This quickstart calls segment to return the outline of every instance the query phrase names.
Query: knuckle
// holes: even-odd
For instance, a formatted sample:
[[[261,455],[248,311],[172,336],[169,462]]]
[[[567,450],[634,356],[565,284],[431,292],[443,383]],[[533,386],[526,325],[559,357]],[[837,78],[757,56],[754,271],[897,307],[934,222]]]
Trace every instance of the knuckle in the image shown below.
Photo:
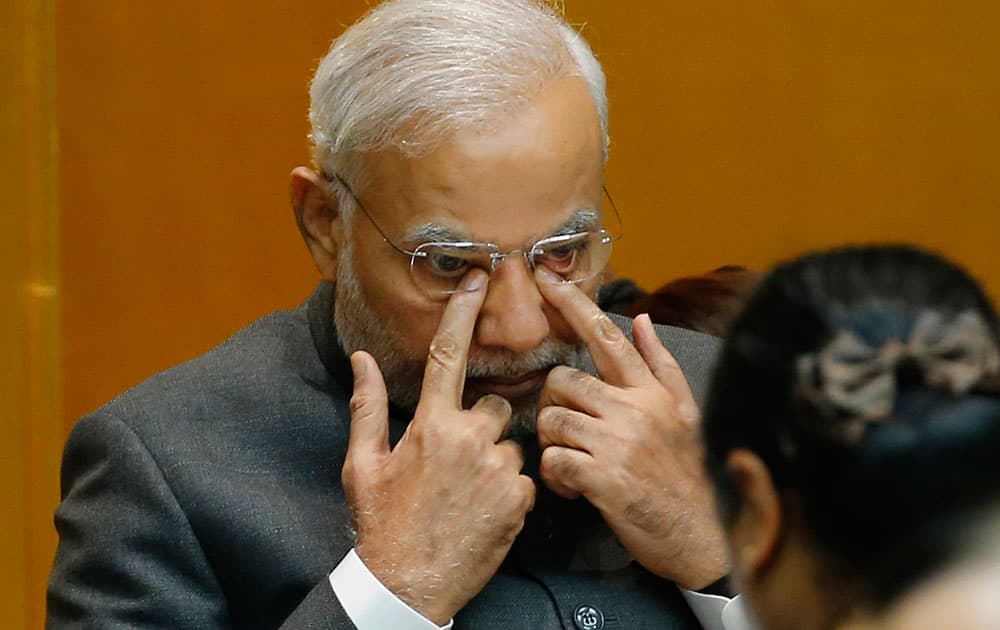
[[[551,433],[554,429],[555,419],[559,412],[559,408],[554,406],[545,406],[539,410],[536,419],[536,430],[540,433]]]
[[[564,382],[569,379],[569,375],[576,370],[570,366],[564,365],[557,365],[551,369],[547,378],[548,381],[554,383],[559,383]]]
[[[595,377],[583,371],[577,370],[571,376],[571,387],[579,396],[589,400],[594,400],[606,398],[609,394],[605,390],[604,383]]]
[[[498,534],[498,539],[499,543],[506,547],[512,546],[516,540],[517,537],[523,527],[524,521],[523,517],[519,519],[511,519],[510,523],[500,532]]]
[[[498,452],[494,452],[480,459],[480,468],[488,478],[496,478],[502,476],[508,467],[508,460]]]
[[[683,400],[677,404],[677,411],[679,416],[684,422],[684,426],[694,430],[701,425],[702,418],[701,413],[696,403],[692,400]]]
[[[520,448],[508,439],[493,446],[483,461],[489,471],[495,474],[503,474],[509,471],[516,472],[520,470],[523,459]]]
[[[478,451],[482,448],[484,440],[482,436],[484,433],[483,428],[484,422],[473,420],[474,416],[471,416],[469,421],[457,426],[451,428],[447,431],[441,431],[442,438],[448,440],[451,447],[465,452],[474,453]]]
[[[555,420],[557,432],[562,435],[577,435],[582,433],[583,427],[582,423],[579,417],[571,413],[567,410],[557,415]]]
[[[435,335],[431,342],[428,353],[428,364],[446,368],[458,362],[461,355],[461,347],[457,339],[449,332],[443,331]]]
[[[359,393],[354,393],[351,397],[349,403],[349,409],[352,416],[362,415],[369,406],[369,399],[366,395]]]
[[[516,466],[519,471],[525,460],[522,447],[517,442],[508,439],[497,444],[497,448],[502,448],[506,454],[504,458],[505,460],[510,462]]]
[[[594,318],[599,337],[603,342],[620,345],[624,342],[628,343],[627,339],[621,329],[604,313],[600,311]]]
[[[550,377],[557,388],[563,389],[564,391],[575,392],[583,394],[589,394],[596,391],[599,381],[591,375],[581,370],[567,366],[558,366],[550,372]]]
[[[418,423],[411,423],[410,428],[408,430],[409,434],[417,444],[426,447],[435,448],[444,441],[453,433],[449,428],[442,427],[437,418],[426,418]]]
[[[615,338],[606,340],[607,346],[611,349],[612,353],[619,356],[627,356],[635,353],[632,343],[617,328],[619,334]]]
[[[519,471],[525,466],[526,460],[522,449],[519,447],[515,449],[512,449],[513,453],[512,458],[515,470]]]
[[[495,394],[487,394],[481,398],[478,402],[489,413],[503,419],[509,418],[512,414],[512,408],[510,403],[507,399]]]
[[[542,452],[540,467],[540,471],[543,477],[550,480],[554,479],[571,478],[576,475],[577,466],[575,461],[568,457],[561,451],[549,448]]]
[[[533,481],[528,477],[524,475],[519,475],[520,489],[520,510],[522,513],[530,511],[533,507],[535,502],[537,489]]]
[[[356,470],[352,459],[347,459],[342,467],[341,474],[342,485],[345,491],[349,494],[353,491],[356,477]]]
[[[526,489],[522,485],[514,492],[509,495],[505,503],[503,520],[508,526],[504,529],[516,535],[523,527],[525,516],[532,506],[534,501],[534,485],[529,481]]]
[[[357,504],[365,484],[365,477],[361,472],[356,464],[351,460],[347,460],[341,470],[341,481],[345,496],[350,504]]]
[[[566,380],[578,386],[588,384],[593,380],[593,376],[581,370],[574,368],[567,368]]]

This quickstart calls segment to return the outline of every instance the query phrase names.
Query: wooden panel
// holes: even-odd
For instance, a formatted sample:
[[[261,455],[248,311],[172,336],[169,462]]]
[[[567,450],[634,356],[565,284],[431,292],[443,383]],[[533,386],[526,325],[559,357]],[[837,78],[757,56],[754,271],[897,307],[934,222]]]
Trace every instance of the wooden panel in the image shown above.
[[[996,149],[1000,134],[1000,2],[943,3],[921,0],[904,4],[854,1],[760,2],[699,1],[630,3],[630,9],[602,0],[568,0],[571,19],[583,23],[607,70],[611,95],[612,141],[609,186],[627,217],[626,234],[614,263],[620,271],[651,287],[680,274],[700,272],[728,262],[761,268],[806,249],[850,242],[907,241],[937,249],[967,264],[985,281],[994,299],[1000,299],[1000,269],[996,253],[1000,222],[1000,161]]]
[[[6,628],[42,628],[44,615],[44,590],[55,542],[51,516],[58,499],[57,477],[63,427],[60,415],[58,309],[54,46],[52,2],[37,1],[0,4],[0,188],[4,197],[0,217],[0,352],[0,434],[4,442],[0,463],[0,528],[4,533],[0,548],[0,603]]]
[[[288,173],[296,165],[308,162],[306,111],[308,76],[332,37],[362,12],[362,1],[321,3],[294,0],[280,3],[188,2],[171,3],[117,2],[91,3],[63,0],[58,3],[60,118],[62,139],[63,271],[66,282],[64,319],[67,424],[152,373],[209,349],[239,327],[270,310],[298,305],[318,278],[298,234],[287,199]]]

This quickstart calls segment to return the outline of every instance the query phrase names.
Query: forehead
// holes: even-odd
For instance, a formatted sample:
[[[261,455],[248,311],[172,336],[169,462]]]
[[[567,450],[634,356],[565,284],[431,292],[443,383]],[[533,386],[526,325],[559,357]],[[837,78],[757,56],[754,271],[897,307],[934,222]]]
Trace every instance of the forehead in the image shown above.
[[[362,201],[391,236],[401,237],[425,225],[441,226],[466,239],[491,241],[501,245],[520,246],[526,239],[545,236],[559,228],[581,209],[600,210],[603,157],[599,119],[586,85],[578,78],[569,78],[551,84],[535,101],[484,131],[468,128],[424,156],[408,157],[394,150],[368,155],[363,162],[367,177]]]

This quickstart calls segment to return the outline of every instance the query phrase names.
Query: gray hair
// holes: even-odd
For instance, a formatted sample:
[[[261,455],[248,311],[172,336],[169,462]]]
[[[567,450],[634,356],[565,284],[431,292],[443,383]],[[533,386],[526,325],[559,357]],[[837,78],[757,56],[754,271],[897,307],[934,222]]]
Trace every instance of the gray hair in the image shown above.
[[[600,119],[605,160],[608,148],[607,100],[604,71],[583,38],[545,0],[389,0],[375,8],[336,39],[318,67],[311,85],[310,121],[314,164],[328,175],[338,174],[358,187],[363,176],[356,157],[361,153],[395,148],[412,157],[430,151],[458,131],[471,126],[498,123],[497,118],[518,111],[553,80],[577,75],[587,83]],[[352,206],[343,191],[336,188],[345,211]]]

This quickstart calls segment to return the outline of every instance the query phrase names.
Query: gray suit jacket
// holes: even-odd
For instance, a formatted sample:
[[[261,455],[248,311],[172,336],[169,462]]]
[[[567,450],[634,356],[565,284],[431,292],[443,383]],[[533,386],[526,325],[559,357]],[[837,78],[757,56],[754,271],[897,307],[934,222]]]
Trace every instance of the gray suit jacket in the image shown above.
[[[63,500],[55,515],[60,541],[48,591],[48,628],[354,628],[328,584],[327,575],[355,543],[339,475],[348,444],[350,369],[333,333],[333,286],[323,282],[301,308],[266,315],[203,356],[159,374],[80,420],[67,441],[62,468]],[[615,563],[616,549],[597,513],[583,501],[567,502],[544,491],[511,553],[493,580],[455,619],[455,628],[573,628],[575,611],[586,604],[602,612],[605,628],[698,628],[696,621],[673,586],[632,563]],[[679,361],[697,393],[701,393],[718,343],[712,338],[679,329],[660,328],[663,340]],[[397,412],[390,424],[394,440],[402,434],[407,419]],[[598,561],[580,563],[581,551]],[[631,320],[618,319],[625,329]]]

